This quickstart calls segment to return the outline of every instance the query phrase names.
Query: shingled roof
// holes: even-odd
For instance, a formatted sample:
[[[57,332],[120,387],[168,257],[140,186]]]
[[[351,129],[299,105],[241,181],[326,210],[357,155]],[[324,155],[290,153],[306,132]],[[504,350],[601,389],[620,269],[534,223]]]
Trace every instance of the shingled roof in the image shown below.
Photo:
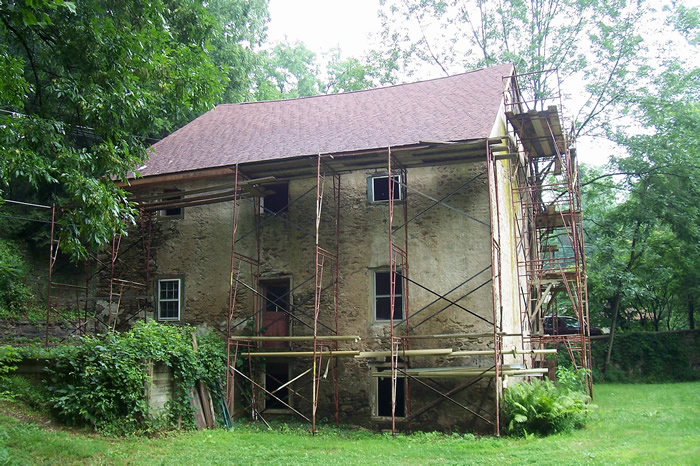
[[[220,105],[153,145],[149,161],[139,170],[142,176],[158,175],[307,155],[343,153],[417,144],[422,141],[462,141],[488,138],[498,115],[504,87],[503,77],[513,73],[512,64],[495,67],[438,79],[355,92],[286,100]]]

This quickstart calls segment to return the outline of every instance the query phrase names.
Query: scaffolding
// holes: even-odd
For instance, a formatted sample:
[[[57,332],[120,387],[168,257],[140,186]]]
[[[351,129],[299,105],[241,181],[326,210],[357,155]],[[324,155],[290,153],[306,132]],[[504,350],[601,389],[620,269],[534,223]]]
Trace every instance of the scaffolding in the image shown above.
[[[539,97],[537,102],[511,98],[506,107],[506,116],[510,124],[511,136],[520,149],[515,156],[517,163],[513,169],[513,176],[525,181],[515,187],[513,193],[515,222],[521,233],[518,247],[521,259],[518,265],[519,275],[525,285],[520,287],[521,325],[530,331],[526,339],[534,348],[565,347],[575,367],[585,369],[587,390],[591,396],[593,391],[591,367],[590,331],[587,292],[587,280],[581,210],[581,197],[580,180],[573,137],[573,126],[567,135],[561,113],[562,105],[557,69],[539,73],[546,80],[552,81],[557,93],[547,98]],[[574,330],[559,326],[559,316],[568,313],[576,318],[579,326]],[[531,73],[512,77],[515,84],[521,77],[531,77]],[[543,365],[541,358],[535,358],[534,365]],[[550,323],[549,328],[545,327],[545,320]]]
[[[426,140],[417,145],[355,154],[329,154],[232,166],[225,183],[168,194],[133,195],[139,214],[139,237],[125,248],[117,234],[92,275],[88,266],[87,282],[99,272],[109,273],[106,319],[101,326],[114,331],[137,316],[146,318],[148,306],[157,314],[150,292],[153,228],[157,212],[222,203],[231,204],[231,239],[226,328],[227,351],[226,398],[231,415],[246,415],[266,423],[266,402],[281,407],[311,425],[311,432],[316,432],[322,388],[331,395],[336,424],[340,422],[339,358],[354,358],[369,366],[372,380],[391,379],[391,433],[411,429],[417,420],[443,403],[458,407],[475,421],[490,427],[496,436],[501,432],[500,403],[506,381],[512,377],[540,377],[548,372],[541,361],[563,344],[577,366],[590,369],[590,342],[578,172],[572,142],[562,129],[561,104],[530,110],[518,91],[518,75],[504,77],[507,135],[457,143]],[[390,309],[386,335],[365,343],[358,335],[340,334],[339,310],[340,302],[341,175],[357,170],[380,170],[387,175],[388,198],[386,202]],[[435,209],[442,209],[470,226],[482,229],[489,246],[488,265],[461,267],[458,284],[440,289],[439,270],[434,271],[434,280],[422,283],[409,265],[410,227]],[[271,274],[262,246],[266,229],[280,223],[299,233],[307,244],[302,254],[310,272],[280,292],[267,290],[278,276]],[[461,179],[456,187],[430,194],[409,182],[410,168],[469,163],[479,172]],[[512,243],[516,245],[515,260],[519,326],[511,329],[504,320],[510,266],[505,249]],[[481,327],[473,333],[447,333],[426,330],[448,310],[475,320]],[[466,211],[450,199],[482,184],[488,192],[487,218]],[[275,184],[301,178],[313,186],[272,209],[264,201]],[[141,283],[120,278],[120,256],[140,243],[145,281]],[[567,303],[580,324],[577,334],[544,334],[543,318],[563,314]],[[58,252],[52,219],[47,337],[53,298],[62,293],[50,277]],[[291,361],[296,370],[286,380],[265,372],[262,365],[279,360]],[[490,290],[490,305],[474,311],[465,304],[467,297]],[[284,213],[296,203],[312,206],[298,209],[309,214],[296,221]],[[417,309],[412,298],[416,292],[433,298]],[[298,334],[274,334],[279,325],[298,328]],[[132,298],[137,309],[126,313],[122,303]],[[87,310],[89,284],[79,289]],[[464,397],[468,390],[477,389],[480,399]],[[430,394],[432,399],[414,398],[414,393]],[[587,387],[593,392],[589,370]],[[403,396],[404,409],[396,409]]]
[[[367,351],[338,348],[338,342],[359,342],[359,336],[338,335],[338,255],[340,208],[340,172],[345,166],[333,157],[319,155],[316,159],[316,184],[299,197],[305,197],[315,190],[315,232],[309,232],[300,225],[294,225],[298,230],[305,231],[314,242],[314,276],[302,281],[302,285],[314,280],[313,335],[307,336],[265,336],[258,316],[267,304],[275,305],[260,289],[260,234],[264,220],[259,216],[261,191],[255,201],[256,226],[242,236],[256,233],[254,258],[237,252],[240,198],[234,200],[228,323],[228,354],[227,399],[233,415],[237,414],[235,390],[244,393],[246,405],[242,409],[257,419],[262,418],[258,399],[268,397],[282,403],[290,411],[311,424],[311,431],[315,433],[321,368],[325,357],[337,368],[337,358],[346,357],[374,361],[373,378],[391,378],[391,432],[401,430],[397,424],[398,380],[405,380],[405,413],[399,417],[404,429],[411,429],[411,423],[446,400],[491,427],[497,436],[500,432],[500,403],[504,377],[523,376],[542,376],[548,370],[520,364],[504,364],[504,353],[521,359],[557,352],[553,349],[521,347],[503,351],[503,338],[526,339],[522,333],[508,334],[502,325],[501,218],[497,168],[505,143],[502,137],[451,146],[433,143],[419,151],[404,152],[388,148],[386,162],[388,190],[388,240],[390,304],[389,333],[381,350]],[[409,267],[409,225],[437,206],[455,213],[466,222],[478,223],[490,237],[491,264],[478,271],[464,269],[464,281],[452,289],[438,291],[411,278]],[[457,153],[462,158],[466,152],[484,166],[482,172],[466,180],[457,188],[438,199],[411,186],[408,181],[408,167],[425,166],[424,158],[439,156],[453,164]],[[257,367],[252,361],[257,358],[311,358],[311,366],[275,390],[268,390],[257,379]],[[448,309],[466,313],[487,325],[490,330],[486,333],[435,334],[421,333],[421,327]],[[488,219],[479,219],[446,201],[476,182],[488,183],[489,201]],[[321,230],[325,180],[325,169],[334,173],[335,225],[335,254],[321,247]],[[306,416],[288,402],[277,396],[278,391],[309,376],[312,389],[310,416]],[[478,403],[458,401],[457,395],[482,381],[492,393],[493,409],[485,409]],[[488,285],[491,289],[492,308],[487,315],[467,309],[460,301]],[[333,323],[329,326],[319,320],[322,293],[333,289]],[[254,314],[241,317],[237,308],[237,296],[241,288],[255,295]],[[435,297],[431,302],[419,309],[411,309],[409,289],[418,289]],[[411,394],[413,385],[434,395],[434,400],[412,410]],[[412,367],[412,359],[438,357],[448,362],[436,367]],[[430,203],[409,219],[409,194]],[[255,323],[253,336],[236,336],[234,331],[247,321]],[[264,348],[264,342],[274,342],[290,344],[284,351],[269,351]],[[337,423],[339,401],[336,369],[332,386]],[[300,320],[300,303],[296,303],[284,312],[292,319]],[[322,285],[327,261],[334,271],[327,286]],[[448,390],[441,382],[447,378],[465,380]],[[479,362],[469,366],[459,366],[452,363],[466,357]],[[236,378],[249,382],[255,389],[246,391]],[[291,344],[313,343],[312,349],[291,347]],[[245,360],[248,373],[235,365],[239,359]],[[381,361],[389,360],[389,370],[380,370]],[[412,349],[412,341],[423,343],[423,349]],[[317,334],[320,326],[330,335],[323,336]],[[237,166],[234,176],[237,184],[241,173]],[[306,400],[298,389],[292,393]],[[449,341],[449,347],[439,347],[443,341]],[[464,293],[455,298],[449,297],[459,291]],[[399,293],[401,309],[396,308]],[[246,265],[249,269],[247,274],[242,272]]]

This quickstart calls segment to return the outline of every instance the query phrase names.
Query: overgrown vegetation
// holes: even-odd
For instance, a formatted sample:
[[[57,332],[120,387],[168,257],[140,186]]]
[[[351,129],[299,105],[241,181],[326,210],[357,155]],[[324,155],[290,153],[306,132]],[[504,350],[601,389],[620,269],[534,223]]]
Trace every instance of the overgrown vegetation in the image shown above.
[[[16,315],[24,311],[26,304],[31,298],[31,293],[25,281],[29,268],[20,249],[14,242],[0,238],[0,318],[5,318]]]
[[[17,349],[11,346],[0,346],[0,398],[4,398],[10,395],[7,384],[8,375],[12,373],[17,367],[15,364],[21,360],[21,358]]]
[[[631,332],[617,335],[614,342],[612,361],[606,372],[601,371],[602,364],[605,359],[608,348],[607,341],[595,342],[592,346],[592,352],[594,363],[594,380],[601,382],[626,383],[656,383],[700,380],[700,370],[693,369],[690,358],[692,354],[700,354],[700,350],[697,346],[700,338],[693,339],[678,332],[664,332],[660,333],[644,332]]]
[[[153,322],[140,323],[128,332],[121,334],[111,334],[100,337],[85,337],[80,344],[57,351],[52,364],[48,369],[47,386],[49,394],[48,401],[58,418],[69,424],[77,425],[88,424],[103,432],[118,434],[152,431],[172,427],[180,420],[185,427],[193,427],[193,412],[190,403],[190,392],[196,381],[203,381],[215,397],[221,395],[220,377],[224,375],[225,355],[222,343],[218,336],[212,334],[198,337],[198,351],[193,351],[192,327],[169,326]],[[147,364],[161,362],[172,368],[177,388],[174,398],[163,413],[152,413],[143,392],[147,382]]]
[[[534,379],[528,382],[517,383],[508,387],[505,391],[503,406],[503,410],[506,421],[506,433],[517,436],[538,435],[548,435],[561,432],[568,432],[584,426],[589,412],[588,398],[584,391],[582,374],[570,368],[560,367],[557,371],[557,383],[544,379]]]

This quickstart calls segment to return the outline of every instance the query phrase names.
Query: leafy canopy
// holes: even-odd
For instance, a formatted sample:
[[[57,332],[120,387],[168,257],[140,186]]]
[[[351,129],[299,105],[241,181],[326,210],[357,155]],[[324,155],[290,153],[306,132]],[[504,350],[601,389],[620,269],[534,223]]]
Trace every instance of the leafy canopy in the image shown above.
[[[74,3],[61,0],[0,3],[0,195],[11,195],[16,185],[30,184],[39,195],[40,201],[55,204],[62,209],[60,234],[63,248],[75,257],[85,257],[88,248],[101,246],[116,232],[124,232],[135,216],[124,191],[112,183],[114,179],[125,180],[130,170],[141,165],[147,156],[146,147],[160,137],[189,121],[225,98],[241,100],[248,96],[251,83],[248,77],[255,64],[253,47],[262,40],[268,15],[264,0],[221,0],[203,3],[184,0],[115,1],[89,0]]]

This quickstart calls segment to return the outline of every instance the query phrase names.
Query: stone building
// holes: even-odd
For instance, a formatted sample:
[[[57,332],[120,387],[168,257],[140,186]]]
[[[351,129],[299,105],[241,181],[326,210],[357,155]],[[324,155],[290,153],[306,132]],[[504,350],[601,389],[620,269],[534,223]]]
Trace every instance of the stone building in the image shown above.
[[[142,230],[149,232],[143,248],[141,264],[117,275],[145,273],[154,295],[153,318],[213,328],[229,339],[231,373],[227,384],[230,407],[236,414],[262,417],[291,414],[315,423],[322,418],[383,429],[498,430],[498,402],[503,385],[544,370],[532,367],[529,310],[534,298],[526,271],[533,222],[518,204],[528,176],[528,151],[507,115],[524,114],[512,65],[504,65],[449,77],[358,92],[279,101],[220,105],[154,145],[149,159],[129,187],[142,213]]]

